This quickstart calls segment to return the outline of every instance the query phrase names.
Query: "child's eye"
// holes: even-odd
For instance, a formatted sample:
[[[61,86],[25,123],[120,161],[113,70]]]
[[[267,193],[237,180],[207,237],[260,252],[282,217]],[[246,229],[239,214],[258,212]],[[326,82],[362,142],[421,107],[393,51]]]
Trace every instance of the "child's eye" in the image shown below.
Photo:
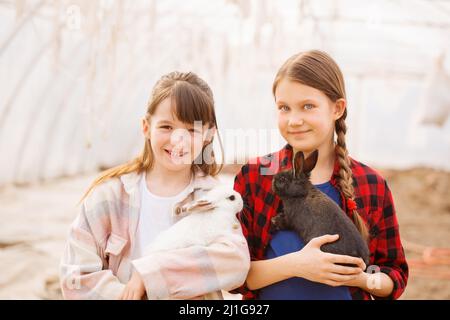
[[[166,125],[164,126],[159,127],[166,130],[168,130],[172,129],[172,127],[167,125]]]
[[[278,107],[279,110],[283,112],[286,112],[290,110],[290,109],[289,107],[285,105],[282,105]]]
[[[305,104],[304,107],[305,110],[310,110],[314,108],[314,105],[310,104]]]

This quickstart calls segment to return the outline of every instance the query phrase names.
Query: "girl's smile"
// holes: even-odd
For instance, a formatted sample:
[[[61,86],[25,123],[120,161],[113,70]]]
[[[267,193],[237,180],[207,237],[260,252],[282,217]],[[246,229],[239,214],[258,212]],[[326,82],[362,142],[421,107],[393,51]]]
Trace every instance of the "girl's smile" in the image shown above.
[[[164,149],[164,150],[167,155],[172,161],[176,163],[180,161],[182,159],[186,157],[189,153],[190,152],[186,152],[180,151],[182,152],[177,151],[174,149],[172,150],[168,149]]]
[[[302,137],[311,132],[313,130],[307,130],[289,131],[288,129],[287,133],[291,135],[292,135],[297,138],[298,137]]]

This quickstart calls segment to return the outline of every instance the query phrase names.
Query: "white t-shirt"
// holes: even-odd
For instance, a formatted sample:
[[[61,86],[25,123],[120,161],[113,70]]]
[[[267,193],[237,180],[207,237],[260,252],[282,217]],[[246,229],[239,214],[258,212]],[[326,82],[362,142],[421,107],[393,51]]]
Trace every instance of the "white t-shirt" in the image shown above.
[[[141,204],[136,237],[136,245],[133,256],[137,258],[141,257],[143,249],[154,240],[159,233],[169,228],[174,222],[173,216],[172,214],[174,205],[184,199],[190,193],[190,187],[193,181],[192,178],[189,185],[177,195],[169,197],[164,197],[153,194],[148,190],[145,173],[144,173],[140,183]]]

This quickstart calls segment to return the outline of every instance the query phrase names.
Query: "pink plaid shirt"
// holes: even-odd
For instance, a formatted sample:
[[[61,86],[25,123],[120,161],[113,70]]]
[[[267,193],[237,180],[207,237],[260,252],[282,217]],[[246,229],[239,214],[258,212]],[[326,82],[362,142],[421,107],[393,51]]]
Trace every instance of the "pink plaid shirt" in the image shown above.
[[[148,299],[222,299],[221,290],[229,291],[244,284],[250,265],[249,250],[241,229],[237,229],[216,239],[214,243],[206,247],[197,246],[161,252],[135,259],[131,256],[135,243],[135,237],[138,224],[141,199],[139,188],[139,182],[143,175],[136,173],[129,173],[109,180],[96,187],[84,201],[77,217],[71,226],[64,254],[60,264],[61,286],[64,299],[116,299],[120,296],[134,268],[143,279]],[[218,184],[218,179],[196,173],[189,196],[175,206],[174,211],[183,204],[200,197],[203,189],[208,189]]]

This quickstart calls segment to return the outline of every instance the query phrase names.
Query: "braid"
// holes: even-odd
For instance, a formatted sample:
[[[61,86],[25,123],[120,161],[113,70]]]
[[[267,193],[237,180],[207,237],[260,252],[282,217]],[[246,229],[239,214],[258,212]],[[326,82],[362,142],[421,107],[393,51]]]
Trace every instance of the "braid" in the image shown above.
[[[345,111],[343,116],[335,122],[335,128],[337,136],[336,154],[337,154],[339,165],[340,166],[338,183],[340,188],[344,195],[346,199],[354,200],[354,192],[352,174],[348,153],[345,140],[345,136],[347,129],[347,127],[345,123],[346,111]],[[357,228],[363,237],[367,241],[368,239],[368,232],[367,227],[364,221],[359,214],[356,209],[352,211],[353,215],[353,220]]]

